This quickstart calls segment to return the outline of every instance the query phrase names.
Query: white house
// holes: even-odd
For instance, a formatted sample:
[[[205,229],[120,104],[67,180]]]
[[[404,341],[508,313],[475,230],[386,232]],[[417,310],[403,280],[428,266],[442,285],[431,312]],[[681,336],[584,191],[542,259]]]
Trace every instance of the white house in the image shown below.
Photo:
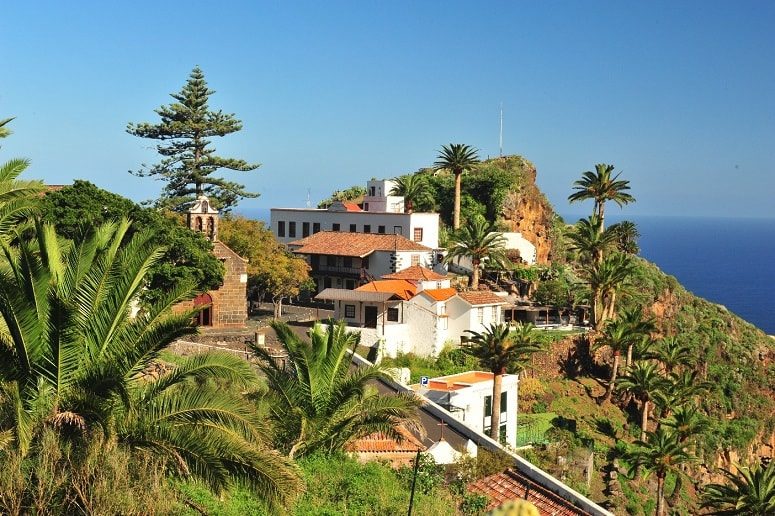
[[[270,213],[270,223],[273,234],[279,242],[286,244],[300,238],[305,238],[322,231],[349,233],[384,234],[389,235],[398,234],[431,249],[437,249],[439,236],[439,215],[435,213],[404,213],[404,197],[388,195],[394,184],[391,180],[372,180],[367,183],[367,194],[361,206],[351,202],[336,202],[326,209],[300,208],[271,208]]]
[[[480,371],[470,371],[463,373],[430,379],[427,386],[415,385],[411,387],[450,412],[452,416],[478,431],[489,435],[491,426],[492,406],[493,373]],[[500,430],[501,441],[516,447],[517,437],[517,413],[518,375],[505,374],[502,379]]]
[[[518,232],[504,232],[500,233],[504,239],[504,248],[509,256],[517,254],[522,261],[529,265],[535,265],[537,258],[537,253],[535,245],[525,238]],[[450,270],[461,273],[469,274],[472,269],[472,262],[470,258],[466,257],[460,257],[450,264]]]
[[[413,353],[420,356],[437,356],[447,343],[458,344],[469,336],[469,331],[484,332],[490,324],[502,322],[502,312],[503,298],[489,291],[459,292],[449,286],[449,279],[430,270],[419,267],[412,267],[358,287],[352,292],[344,292],[340,289],[332,288],[325,289],[317,295],[316,299],[334,302],[334,318],[343,320],[361,334],[361,344],[368,346],[377,346],[385,355],[393,357],[400,353]]]
[[[317,284],[317,293],[327,288],[343,288],[351,290],[375,278],[412,266],[432,266],[434,254],[430,248],[399,235],[352,233],[340,233],[324,231],[312,235],[306,238],[288,243],[288,248],[294,253],[305,257],[311,268],[310,275]]]

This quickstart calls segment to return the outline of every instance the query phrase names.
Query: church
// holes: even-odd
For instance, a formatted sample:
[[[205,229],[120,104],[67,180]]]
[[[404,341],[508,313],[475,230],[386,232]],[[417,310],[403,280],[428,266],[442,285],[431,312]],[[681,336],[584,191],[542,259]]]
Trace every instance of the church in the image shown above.
[[[181,304],[181,308],[199,307],[204,306],[197,318],[198,326],[205,328],[244,328],[247,320],[247,261],[218,239],[219,213],[210,203],[206,196],[199,196],[187,213],[187,224],[190,229],[204,234],[213,244],[213,253],[224,265],[225,270],[222,284],[218,289],[199,294],[191,301]]]

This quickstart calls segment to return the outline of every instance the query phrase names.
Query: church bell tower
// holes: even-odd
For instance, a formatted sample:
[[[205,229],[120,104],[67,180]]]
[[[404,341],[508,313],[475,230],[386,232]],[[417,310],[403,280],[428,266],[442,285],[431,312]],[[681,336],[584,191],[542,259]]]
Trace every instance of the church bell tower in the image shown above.
[[[219,214],[211,205],[206,195],[199,196],[187,213],[187,223],[189,228],[194,231],[204,233],[207,238],[211,241],[217,241],[218,234]]]

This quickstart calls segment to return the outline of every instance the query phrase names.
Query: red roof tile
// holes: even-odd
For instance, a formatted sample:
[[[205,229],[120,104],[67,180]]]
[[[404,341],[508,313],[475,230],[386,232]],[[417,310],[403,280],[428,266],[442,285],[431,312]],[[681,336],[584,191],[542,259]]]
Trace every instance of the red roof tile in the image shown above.
[[[426,294],[432,298],[436,301],[445,301],[449,299],[457,294],[457,290],[454,288],[443,288],[441,289],[426,289],[420,292]]]
[[[347,212],[358,212],[363,211],[357,203],[349,202],[342,202]]]
[[[434,271],[418,265],[414,265],[397,272],[382,276],[386,279],[402,279],[414,281],[435,281],[447,279],[447,276],[439,274]]]
[[[376,234],[337,232],[329,232],[323,231],[302,239],[289,243],[295,253],[304,254],[333,255],[341,256],[364,257],[376,251],[407,251],[428,252],[432,249],[407,239],[401,235]]]
[[[458,295],[467,302],[472,305],[483,305],[506,304],[503,298],[494,294],[490,291],[468,291],[464,292],[459,292]]]
[[[365,453],[394,453],[398,452],[411,453],[415,453],[426,449],[418,439],[405,429],[399,426],[396,430],[401,435],[401,440],[397,440],[388,436],[382,432],[376,432],[356,440],[348,444],[345,448],[347,451]]]
[[[534,504],[541,514],[546,514],[562,516],[585,516],[589,513],[577,507],[557,494],[536,483],[525,475],[514,469],[507,469],[506,471],[483,478],[468,485],[468,491],[488,496],[489,503],[485,510],[491,510],[500,506],[509,501],[520,499],[524,499]]]
[[[406,280],[376,280],[356,288],[355,291],[362,292],[375,292],[392,293],[404,300],[408,300],[416,295],[417,287],[412,283]]]

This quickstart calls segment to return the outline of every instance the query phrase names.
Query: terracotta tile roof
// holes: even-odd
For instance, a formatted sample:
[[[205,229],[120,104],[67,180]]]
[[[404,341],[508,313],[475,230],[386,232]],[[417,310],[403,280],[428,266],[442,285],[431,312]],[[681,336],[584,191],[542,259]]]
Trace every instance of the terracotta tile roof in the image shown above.
[[[426,294],[436,301],[444,301],[451,298],[457,294],[457,290],[454,288],[444,288],[440,289],[426,289],[420,292]]]
[[[357,203],[349,202],[342,202],[343,205],[348,212],[359,212],[363,210],[360,207]]]
[[[415,281],[435,281],[447,279],[447,276],[441,275],[430,269],[418,265],[414,265],[397,272],[383,276],[384,279],[401,279]]]
[[[376,251],[409,251],[428,252],[432,249],[412,241],[400,235],[353,233],[343,232],[331,232],[323,231],[302,239],[289,243],[295,253],[304,254],[333,255],[341,256],[364,257]]]
[[[412,283],[406,280],[375,280],[359,287],[354,290],[357,292],[373,292],[392,293],[404,300],[407,300],[415,296],[418,288]]]
[[[481,371],[468,371],[468,372],[436,378],[430,379],[428,387],[429,390],[437,391],[450,392],[465,388],[477,383],[482,382],[492,381],[494,376],[493,373]]]
[[[483,305],[506,304],[503,298],[494,294],[490,291],[468,291],[464,292],[459,292],[458,295],[467,302],[472,305]]]
[[[546,514],[562,516],[585,516],[590,514],[560,496],[533,481],[525,475],[514,469],[507,469],[506,471],[483,478],[468,485],[468,491],[488,496],[489,503],[485,510],[491,510],[498,507],[511,500],[524,499],[534,504],[541,514]]]
[[[400,452],[413,454],[419,451],[425,451],[426,447],[415,437],[407,430],[400,426],[396,428],[402,438],[400,441],[390,437],[382,432],[377,432],[373,433],[349,443],[345,448],[347,451],[359,453],[396,453]]]

